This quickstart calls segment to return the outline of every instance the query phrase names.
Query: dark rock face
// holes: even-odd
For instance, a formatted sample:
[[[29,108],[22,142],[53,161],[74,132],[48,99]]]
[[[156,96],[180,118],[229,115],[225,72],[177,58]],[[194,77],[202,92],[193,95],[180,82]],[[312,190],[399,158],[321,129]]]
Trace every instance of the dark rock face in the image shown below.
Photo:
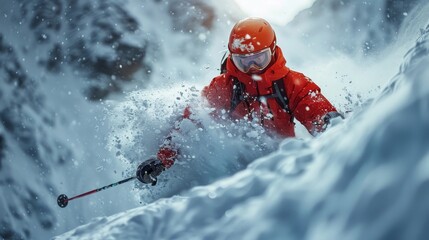
[[[32,35],[31,42],[49,49],[40,57],[39,64],[52,73],[60,73],[66,65],[74,65],[76,77],[86,79],[88,87],[84,91],[89,100],[99,100],[108,97],[111,93],[119,92],[123,89],[123,85],[132,80],[132,75],[138,71],[144,74],[144,78],[148,81],[153,68],[152,58],[154,53],[149,53],[147,49],[156,49],[158,44],[157,39],[151,39],[147,37],[147,31],[144,26],[151,23],[139,23],[121,3],[112,0],[91,2],[79,0],[41,0],[37,1],[18,1],[14,3],[16,10],[14,18],[21,22],[23,26],[28,28]],[[171,1],[167,3],[160,2],[157,11],[169,11],[174,32],[179,31],[188,34],[192,34],[193,40],[198,39],[198,34],[204,31],[210,30],[213,26],[215,18],[215,13],[212,7],[199,0],[191,0],[187,1]]]
[[[89,2],[85,1],[59,0],[42,0],[40,1],[23,1],[19,7],[20,11],[18,16],[14,16],[27,25],[33,35],[34,40],[37,44],[46,45],[49,49],[39,62],[43,66],[50,72],[59,73],[64,65],[71,65],[75,67],[77,76],[87,79],[89,85],[85,92],[88,98],[92,100],[98,100],[107,97],[110,93],[119,91],[124,81],[129,81],[133,73],[141,69],[148,73],[152,66],[145,60],[146,54],[146,48],[149,43],[143,36],[137,20],[130,16],[119,3],[112,1]],[[131,36],[137,44],[128,42],[125,38]]]

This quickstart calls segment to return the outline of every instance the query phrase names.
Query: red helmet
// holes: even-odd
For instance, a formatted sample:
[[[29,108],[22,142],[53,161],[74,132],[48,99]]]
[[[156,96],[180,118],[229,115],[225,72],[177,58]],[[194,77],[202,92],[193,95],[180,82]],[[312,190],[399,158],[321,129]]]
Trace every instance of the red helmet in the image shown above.
[[[232,29],[230,35],[228,46],[230,53],[241,54],[246,54],[258,52],[269,47],[273,53],[276,45],[276,36],[274,31],[269,23],[265,20],[261,18],[246,18],[236,23]]]
[[[239,21],[233,28],[230,35],[228,47],[231,54],[231,57],[234,64],[239,70],[245,73],[254,73],[263,71],[270,63],[276,46],[276,35],[270,24],[265,20],[261,18],[246,18],[246,19]]]

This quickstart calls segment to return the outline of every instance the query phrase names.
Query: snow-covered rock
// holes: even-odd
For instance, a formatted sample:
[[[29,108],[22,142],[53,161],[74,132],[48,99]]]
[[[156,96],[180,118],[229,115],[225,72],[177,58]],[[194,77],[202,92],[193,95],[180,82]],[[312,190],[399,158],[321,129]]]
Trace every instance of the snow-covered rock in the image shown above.
[[[17,47],[14,38],[20,39],[25,38],[26,42],[21,48],[27,55],[32,54],[37,55],[37,62],[45,71],[57,73],[59,78],[67,67],[72,67],[75,78],[87,84],[84,90],[89,99],[97,100],[106,97],[109,93],[121,90],[122,81],[130,79],[133,73],[141,69],[146,73],[153,66],[146,60],[151,56],[147,50],[152,43],[144,36],[144,29],[140,29],[139,23],[125,10],[124,6],[111,1],[95,2],[55,0],[43,0],[39,1],[12,1],[4,3],[3,7],[5,28],[1,31],[7,36],[7,40],[15,43],[14,47]]]

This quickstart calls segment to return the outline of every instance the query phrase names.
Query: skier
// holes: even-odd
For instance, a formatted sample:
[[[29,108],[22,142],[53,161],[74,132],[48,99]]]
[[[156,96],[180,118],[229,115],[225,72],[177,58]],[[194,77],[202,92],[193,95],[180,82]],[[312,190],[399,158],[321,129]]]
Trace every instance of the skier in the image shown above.
[[[236,23],[230,34],[228,46],[229,53],[221,68],[221,74],[213,79],[210,84],[203,89],[202,95],[215,110],[214,114],[219,116],[225,113],[232,119],[241,119],[245,118],[254,121],[256,118],[265,129],[282,137],[295,137],[294,118],[302,123],[311,134],[315,135],[324,131],[330,119],[340,115],[332,104],[322,95],[319,87],[307,77],[301,73],[292,70],[285,66],[286,62],[281,49],[277,46],[276,35],[270,24],[266,20],[259,18],[247,18]],[[171,167],[180,153],[171,141],[169,136],[160,148],[156,158],[150,159],[139,165],[137,172],[137,177],[141,182],[155,185],[157,177],[162,171]],[[189,118],[191,112],[187,107],[182,118]]]

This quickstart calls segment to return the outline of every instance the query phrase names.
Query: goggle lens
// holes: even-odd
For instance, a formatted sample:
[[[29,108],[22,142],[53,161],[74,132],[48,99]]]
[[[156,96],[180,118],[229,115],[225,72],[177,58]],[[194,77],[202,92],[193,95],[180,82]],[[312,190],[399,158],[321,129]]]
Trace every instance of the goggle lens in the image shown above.
[[[255,70],[260,71],[264,69],[268,66],[271,61],[272,56],[270,48],[268,48],[259,52],[250,54],[232,54],[232,59],[236,67],[241,71],[247,73],[250,69],[254,69]]]

